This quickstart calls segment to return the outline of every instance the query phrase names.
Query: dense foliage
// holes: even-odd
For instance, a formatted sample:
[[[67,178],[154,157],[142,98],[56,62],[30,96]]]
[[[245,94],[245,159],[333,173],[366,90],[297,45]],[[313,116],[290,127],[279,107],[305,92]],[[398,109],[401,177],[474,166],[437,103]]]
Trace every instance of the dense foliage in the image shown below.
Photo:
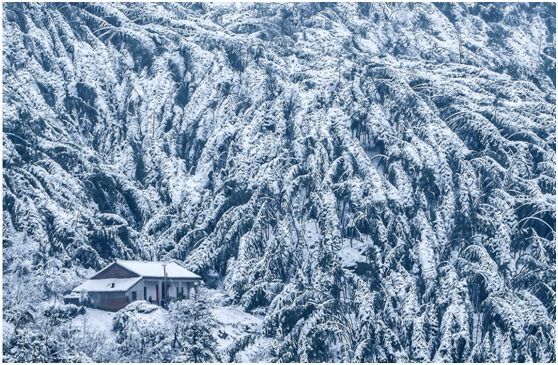
[[[39,324],[63,331],[65,326],[48,322],[43,307],[113,259],[179,259],[213,286],[223,290],[230,303],[265,318],[261,335],[274,338],[271,361],[555,361],[556,252],[555,229],[556,164],[555,4],[412,4],[253,4],[231,5],[177,4],[3,3],[4,45],[3,78],[3,229],[4,319],[12,329],[3,349],[12,361],[53,361],[56,345],[46,340]],[[176,336],[158,348],[159,360],[139,355],[136,339],[120,333],[121,358],[169,361],[179,346],[187,348],[194,327],[179,327]],[[88,341],[75,341],[75,360],[111,361],[109,353],[85,355]],[[212,361],[220,357],[201,351],[178,359]],[[256,341],[251,334],[235,347],[248,347]],[[173,315],[191,315],[188,308],[176,307]]]

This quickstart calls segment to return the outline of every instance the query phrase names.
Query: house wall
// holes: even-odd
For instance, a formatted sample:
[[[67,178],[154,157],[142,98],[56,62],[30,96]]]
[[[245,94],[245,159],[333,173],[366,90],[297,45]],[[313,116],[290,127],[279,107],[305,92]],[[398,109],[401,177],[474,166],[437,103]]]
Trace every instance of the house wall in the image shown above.
[[[142,279],[128,290],[125,295],[129,298],[130,302],[132,301],[132,292],[136,291],[137,300],[144,300],[148,301],[151,296],[152,302],[156,304],[156,300],[157,296],[156,292],[158,281],[154,280]],[[161,293],[160,285],[159,288],[159,297]],[[146,290],[144,294],[144,286]]]
[[[113,263],[105,269],[93,276],[91,279],[95,279],[116,278],[126,278],[137,277],[140,276],[121,266],[116,263]]]
[[[183,279],[175,279],[167,278],[168,290],[168,295],[170,299],[176,299],[178,292],[178,296],[182,296],[185,298],[189,298],[194,296],[192,291],[195,285],[195,281],[191,280]],[[159,288],[162,288],[162,283],[163,285],[164,280],[159,280]]]
[[[147,300],[148,302],[151,296],[151,302],[155,304],[161,305],[163,287],[164,279],[154,278],[146,278],[141,280],[128,290],[125,295],[130,302],[132,301],[132,292],[137,292],[137,300]],[[169,299],[177,299],[177,286],[178,288],[178,294],[183,296],[184,298],[193,297],[194,293],[193,294],[194,282],[191,280],[178,280],[169,278],[167,281],[168,287],[168,295]],[[146,295],[144,298],[144,286]]]
[[[105,310],[116,311],[125,307],[129,303],[125,294],[125,292],[89,292],[88,295],[89,305],[94,308]]]

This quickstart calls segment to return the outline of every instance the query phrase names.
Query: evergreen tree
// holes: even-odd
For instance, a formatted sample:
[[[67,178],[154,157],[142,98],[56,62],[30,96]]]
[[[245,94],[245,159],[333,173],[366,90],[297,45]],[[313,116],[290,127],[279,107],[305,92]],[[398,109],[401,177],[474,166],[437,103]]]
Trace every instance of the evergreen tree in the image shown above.
[[[220,355],[216,347],[216,340],[213,334],[215,323],[208,309],[207,303],[200,299],[186,299],[172,302],[169,307],[169,318],[172,324],[172,346],[178,354],[175,360],[183,362],[215,362],[220,360]]]

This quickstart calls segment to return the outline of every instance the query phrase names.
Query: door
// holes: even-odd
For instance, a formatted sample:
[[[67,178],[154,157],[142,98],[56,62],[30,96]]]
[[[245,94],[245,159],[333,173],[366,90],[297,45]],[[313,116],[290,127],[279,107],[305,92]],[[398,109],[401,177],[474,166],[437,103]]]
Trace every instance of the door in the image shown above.
[[[158,305],[159,303],[159,288],[158,284],[155,285],[156,293],[156,301]]]

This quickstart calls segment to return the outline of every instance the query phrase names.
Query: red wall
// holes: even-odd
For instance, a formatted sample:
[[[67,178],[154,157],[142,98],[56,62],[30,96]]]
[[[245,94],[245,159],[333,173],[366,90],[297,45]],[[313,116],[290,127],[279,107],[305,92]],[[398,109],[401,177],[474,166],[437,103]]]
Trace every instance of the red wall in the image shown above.
[[[138,275],[124,268],[116,263],[112,263],[111,265],[91,278],[92,279],[118,278],[125,278],[138,277]]]
[[[128,303],[127,299],[124,292],[101,292],[99,293],[90,293],[90,296],[95,297],[94,304],[92,301],[91,306],[98,309],[112,311],[117,311],[125,307]]]

